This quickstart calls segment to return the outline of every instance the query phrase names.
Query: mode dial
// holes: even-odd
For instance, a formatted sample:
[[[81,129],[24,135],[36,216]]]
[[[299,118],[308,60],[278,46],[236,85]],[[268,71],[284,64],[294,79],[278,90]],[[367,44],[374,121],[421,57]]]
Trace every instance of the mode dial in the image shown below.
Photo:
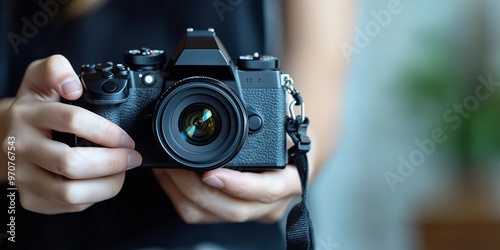
[[[126,52],[124,58],[124,62],[133,69],[148,69],[152,68],[157,69],[161,67],[166,61],[166,53],[162,50],[158,50],[146,48],[142,48],[140,49],[132,49]]]
[[[254,53],[253,55],[249,55],[241,56],[238,59],[238,68],[242,70],[274,70],[279,68],[279,62],[278,58],[271,56],[265,55],[261,55],[258,53]]]

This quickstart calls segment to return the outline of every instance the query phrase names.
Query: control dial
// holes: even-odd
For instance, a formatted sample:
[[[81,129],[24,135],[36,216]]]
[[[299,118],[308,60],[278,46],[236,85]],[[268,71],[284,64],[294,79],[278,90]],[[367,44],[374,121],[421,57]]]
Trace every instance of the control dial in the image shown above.
[[[146,48],[139,49],[132,49],[126,52],[124,58],[125,63],[133,69],[159,69],[166,61],[166,53],[162,50],[158,50]]]
[[[241,56],[238,59],[238,68],[242,70],[275,70],[279,68],[279,62],[278,58],[271,56],[265,55],[261,55],[258,53],[254,53],[253,55],[249,55]]]

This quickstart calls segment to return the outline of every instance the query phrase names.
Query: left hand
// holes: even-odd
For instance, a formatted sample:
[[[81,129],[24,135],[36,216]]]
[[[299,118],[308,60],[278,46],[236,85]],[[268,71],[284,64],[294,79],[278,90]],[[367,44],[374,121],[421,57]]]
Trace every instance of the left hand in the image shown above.
[[[176,209],[184,221],[188,223],[208,223],[258,221],[265,223],[271,223],[280,219],[292,201],[301,194],[301,185],[296,166],[288,165],[284,170],[271,170],[260,173],[243,172],[222,168],[209,171],[202,174],[180,169],[156,169],[154,172],[160,184],[172,201]]]

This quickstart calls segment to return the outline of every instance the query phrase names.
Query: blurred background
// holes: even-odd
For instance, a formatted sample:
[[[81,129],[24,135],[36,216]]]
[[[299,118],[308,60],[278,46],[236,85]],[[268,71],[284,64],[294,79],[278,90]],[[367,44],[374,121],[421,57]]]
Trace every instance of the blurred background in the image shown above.
[[[345,59],[350,61],[343,112],[343,130],[341,140],[328,165],[312,186],[311,202],[317,249],[500,249],[500,27],[500,0],[447,0],[443,1],[421,0],[360,0],[352,40],[338,46],[353,53]]]

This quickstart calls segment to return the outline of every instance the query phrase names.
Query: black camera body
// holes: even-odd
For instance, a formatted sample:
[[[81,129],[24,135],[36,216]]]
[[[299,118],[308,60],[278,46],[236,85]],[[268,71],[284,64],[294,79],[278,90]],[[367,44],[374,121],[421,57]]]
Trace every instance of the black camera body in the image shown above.
[[[97,113],[122,127],[136,141],[136,150],[144,157],[142,166],[160,168],[183,168],[193,170],[208,170],[220,167],[225,167],[251,170],[284,168],[287,163],[286,138],[285,124],[286,120],[286,94],[283,87],[277,57],[254,55],[239,57],[237,68],[233,63],[213,29],[203,30],[188,29],[187,34],[168,62],[163,50],[151,50],[146,48],[131,50],[125,53],[125,64],[102,63],[82,65],[80,77],[85,91],[81,98],[71,103]],[[63,140],[71,146],[95,146],[83,139],[72,135]]]

